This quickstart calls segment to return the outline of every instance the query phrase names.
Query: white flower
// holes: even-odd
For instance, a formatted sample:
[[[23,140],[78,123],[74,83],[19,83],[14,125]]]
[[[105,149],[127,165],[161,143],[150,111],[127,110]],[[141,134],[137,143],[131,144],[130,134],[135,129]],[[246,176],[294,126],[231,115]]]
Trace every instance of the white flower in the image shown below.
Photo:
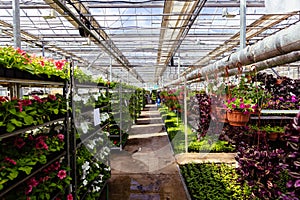
[[[86,186],[88,182],[87,180],[84,180],[83,183],[84,186]]]
[[[91,140],[92,143],[95,147],[97,139],[93,139],[95,140]]]
[[[111,170],[109,165],[108,167],[103,169],[106,171],[110,171]]]
[[[101,188],[97,186],[93,187],[93,192],[99,192]]]
[[[86,104],[88,102],[89,98],[88,96],[84,96],[86,97],[82,98],[84,104]]]
[[[84,134],[86,134],[87,133],[89,128],[88,125],[90,123],[86,122],[82,122],[80,125],[81,128]]]
[[[95,165],[97,168],[101,168],[100,167],[98,163],[95,163]]]
[[[89,170],[90,166],[88,165],[91,164],[87,161],[82,165],[82,169],[85,171]]]
[[[93,149],[94,147],[94,145],[92,144],[87,144],[87,146],[89,149]]]
[[[77,102],[80,101],[81,101],[81,97],[77,94],[75,96],[74,94],[73,101]]]
[[[100,177],[100,181],[102,181],[102,180],[104,176],[105,175],[101,174],[98,176]]]

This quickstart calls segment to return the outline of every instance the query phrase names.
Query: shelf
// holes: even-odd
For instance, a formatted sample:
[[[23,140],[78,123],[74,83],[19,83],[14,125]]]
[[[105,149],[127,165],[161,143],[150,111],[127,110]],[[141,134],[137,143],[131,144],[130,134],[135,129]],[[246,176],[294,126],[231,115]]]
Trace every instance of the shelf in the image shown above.
[[[13,185],[9,187],[9,188],[4,191],[0,193],[0,197],[2,197],[10,191],[12,190],[21,184],[25,182],[47,167],[60,158],[65,155],[66,155],[66,152],[65,151],[63,152],[59,155],[52,159],[51,161],[47,162],[48,163],[44,165],[40,168],[29,175],[25,178],[24,178]]]
[[[62,118],[54,120],[41,124],[42,125],[30,126],[30,127],[18,130],[11,133],[7,133],[3,134],[0,135],[0,139],[2,139],[15,136],[23,133],[27,131],[28,131],[39,128],[45,126],[47,126],[56,122],[63,121],[65,120],[65,118]]]
[[[252,116],[249,118],[254,119],[261,119],[268,120],[268,119],[272,120],[270,119],[274,120],[272,119],[277,120],[287,120],[292,119],[295,117],[283,116],[259,116],[261,117],[256,116]]]
[[[85,83],[75,83],[75,87],[76,89],[79,88],[94,88],[105,89],[109,89],[105,86],[98,86],[95,82],[95,85],[92,84],[94,83],[83,84]]]
[[[299,111],[300,113],[300,110],[271,110],[263,109],[262,111],[261,109],[261,114],[298,114]]]
[[[0,83],[4,84],[7,83],[19,83],[23,86],[38,85],[40,85],[45,86],[43,85],[56,86],[62,87],[66,84],[63,82],[46,81],[44,80],[33,80],[23,79],[13,78],[9,78],[1,77],[0,79]]]

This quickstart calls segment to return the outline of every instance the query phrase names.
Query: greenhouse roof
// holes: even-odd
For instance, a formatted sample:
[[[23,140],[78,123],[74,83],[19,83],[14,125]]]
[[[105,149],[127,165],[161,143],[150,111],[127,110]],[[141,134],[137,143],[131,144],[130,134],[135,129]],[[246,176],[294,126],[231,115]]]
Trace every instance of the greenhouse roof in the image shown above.
[[[109,74],[110,64],[116,81],[120,80],[140,86],[151,86],[168,82],[178,77],[182,72],[205,66],[229,55],[239,49],[240,37],[240,2],[235,0],[126,0],[122,1],[108,0],[20,0],[20,24],[21,28],[22,48],[30,53],[41,54],[47,57],[61,58],[62,56],[73,59],[76,65],[90,68],[94,74]],[[246,44],[251,45],[268,36],[299,22],[299,12],[291,12],[283,14],[266,14],[265,2],[261,0],[247,0],[246,21]],[[0,5],[0,30],[1,36],[0,45],[13,45],[13,17],[12,0],[1,0]]]

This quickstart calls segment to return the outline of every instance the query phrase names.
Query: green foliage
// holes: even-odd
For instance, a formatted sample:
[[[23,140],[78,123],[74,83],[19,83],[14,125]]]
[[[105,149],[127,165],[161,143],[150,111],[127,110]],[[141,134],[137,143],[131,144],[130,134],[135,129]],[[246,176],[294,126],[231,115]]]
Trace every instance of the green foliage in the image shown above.
[[[193,164],[180,165],[180,170],[184,178],[189,191],[191,196],[193,200],[209,200],[213,199],[228,200],[247,200],[251,199],[251,193],[250,188],[246,185],[242,185],[237,182],[238,176],[235,171],[234,167],[223,164],[204,163],[200,164]]]
[[[226,141],[216,140],[216,141],[206,136],[203,140],[199,141],[193,141],[189,144],[188,148],[189,152],[234,152],[235,148],[232,146]]]

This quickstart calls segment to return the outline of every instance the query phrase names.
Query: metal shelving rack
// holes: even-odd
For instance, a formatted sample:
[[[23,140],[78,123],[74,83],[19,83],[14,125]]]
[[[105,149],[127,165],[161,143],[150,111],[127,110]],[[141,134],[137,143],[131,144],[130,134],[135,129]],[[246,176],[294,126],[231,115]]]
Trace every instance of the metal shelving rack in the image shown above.
[[[49,81],[41,79],[42,80],[35,79],[37,80],[30,80],[25,77],[13,78],[15,77],[6,78],[8,77],[0,77],[0,84],[5,86],[10,89],[10,97],[22,97],[21,92],[22,87],[29,87],[34,86],[36,87],[63,88],[63,94],[67,99],[68,89],[68,84],[66,81],[64,82]],[[67,164],[69,167],[68,156],[68,152],[65,150],[59,153],[58,155],[50,157],[48,156],[50,160],[45,164],[39,166],[35,169],[29,175],[17,180],[16,179],[17,183],[11,183],[12,185],[0,191],[0,198],[4,198],[6,194],[7,194],[31,178],[39,173],[44,169],[56,161],[64,157],[67,159]],[[42,124],[37,125],[24,128],[15,131],[10,133],[5,133],[0,135],[0,142],[4,139],[16,136],[24,133],[28,131],[35,130],[39,128],[48,126],[59,122],[63,122],[64,126],[64,131],[65,135],[68,135],[69,127],[69,117],[67,112],[64,118],[61,118],[49,121]],[[65,149],[69,149],[68,148],[68,137],[65,137]],[[20,72],[22,77],[22,72],[17,69],[12,69]],[[55,194],[56,197],[59,193]],[[3,67],[2,70],[6,70]]]
[[[86,95],[88,96],[92,94],[87,93],[83,94],[79,94],[79,89],[84,89],[88,90],[90,89],[97,90],[97,93],[101,93],[101,90],[104,90],[104,92],[108,93],[108,86],[99,86],[95,83],[96,84],[90,83],[76,83],[74,76],[74,68],[71,64],[70,68],[71,74],[71,81],[70,90],[71,92],[70,97],[70,102],[72,109],[71,126],[70,141],[70,160],[72,172],[71,175],[72,179],[72,186],[71,184],[74,199],[85,199],[88,193],[93,181],[87,184],[88,188],[85,193],[79,196],[77,195],[78,188],[79,176],[77,173],[79,169],[77,169],[77,162],[76,153],[80,147],[84,146],[86,142],[87,142],[96,135],[108,127],[110,123],[109,120],[102,124],[94,124],[92,131],[89,131],[83,135],[81,135],[79,128],[78,122],[80,122],[80,117],[84,115],[83,120],[88,121],[98,110],[91,106],[90,110],[85,110],[84,112],[77,115],[76,110],[77,109],[74,100],[74,95],[82,95],[82,96]],[[104,109],[108,113],[110,108],[109,103],[108,104],[99,108],[99,111]],[[108,192],[108,190],[103,190],[106,184],[106,181],[101,191],[102,192]],[[79,133],[80,138],[75,137]],[[108,159],[105,164],[109,165]],[[96,156],[95,154],[94,159],[97,160]],[[106,143],[106,146],[110,145]]]

